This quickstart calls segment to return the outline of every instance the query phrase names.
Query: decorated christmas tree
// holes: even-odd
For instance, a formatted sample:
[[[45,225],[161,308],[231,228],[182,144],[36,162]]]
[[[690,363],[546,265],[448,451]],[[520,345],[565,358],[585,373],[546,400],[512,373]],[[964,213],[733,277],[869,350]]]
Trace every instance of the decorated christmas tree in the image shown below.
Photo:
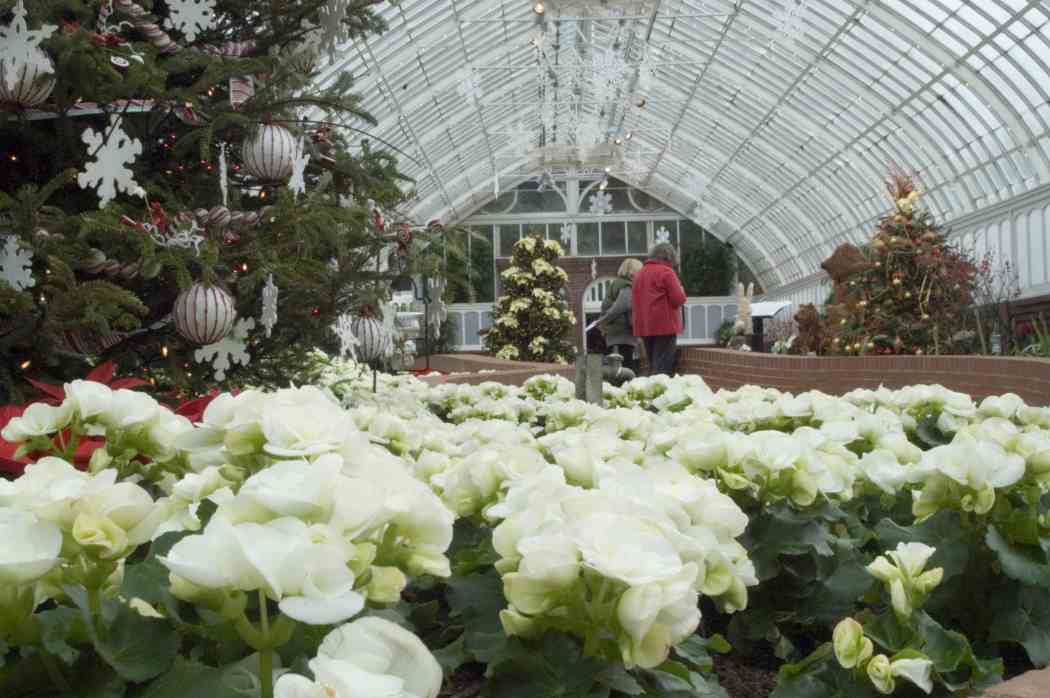
[[[91,363],[112,359],[126,370],[189,393],[214,380],[286,384],[304,352],[336,340],[330,329],[338,317],[366,305],[376,307],[390,278],[408,272],[411,253],[426,237],[388,213],[407,196],[393,156],[364,135],[372,120],[352,91],[351,76],[342,72],[322,90],[318,78],[338,44],[384,27],[366,0],[0,0],[0,279],[0,401],[21,399],[27,377],[60,381],[85,374]]]
[[[502,295],[497,299],[494,323],[485,336],[485,347],[499,358],[513,360],[560,363],[566,363],[575,350],[569,336],[575,323],[575,317],[564,296],[567,273],[556,265],[563,249],[556,241],[543,239],[540,235],[531,235],[521,239],[514,246],[510,265],[500,276]]]
[[[918,206],[920,195],[910,178],[897,174],[888,181],[887,187],[895,205],[894,210],[881,220],[878,231],[866,250],[840,248],[825,265],[836,282],[834,303],[828,307],[829,326],[827,330],[833,352],[851,354],[881,353],[904,354],[945,353],[951,351],[956,333],[972,300],[977,269],[964,254],[949,244],[929,213]]]

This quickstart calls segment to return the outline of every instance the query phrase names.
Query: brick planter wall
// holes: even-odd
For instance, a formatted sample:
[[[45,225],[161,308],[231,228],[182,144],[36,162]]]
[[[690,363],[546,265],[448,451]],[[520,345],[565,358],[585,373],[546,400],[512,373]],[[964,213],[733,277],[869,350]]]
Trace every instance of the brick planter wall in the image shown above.
[[[489,381],[510,385],[520,386],[531,377],[544,374],[560,375],[570,380],[574,379],[575,367],[554,364],[508,361],[481,354],[440,354],[430,358],[430,367],[435,370],[450,373],[464,373],[464,375],[456,375],[425,377],[426,382],[476,385]],[[422,369],[426,360],[418,360],[415,368]],[[478,371],[493,371],[488,373],[478,373]]]
[[[951,389],[972,395],[975,399],[1011,392],[1033,405],[1050,405],[1050,359],[1004,358],[979,356],[871,357],[802,357],[752,353],[710,348],[686,347],[679,350],[678,372],[700,375],[712,389],[733,389],[748,383],[797,393],[813,389],[838,396],[856,388],[877,388],[880,384],[892,389],[914,384],[941,384]]]

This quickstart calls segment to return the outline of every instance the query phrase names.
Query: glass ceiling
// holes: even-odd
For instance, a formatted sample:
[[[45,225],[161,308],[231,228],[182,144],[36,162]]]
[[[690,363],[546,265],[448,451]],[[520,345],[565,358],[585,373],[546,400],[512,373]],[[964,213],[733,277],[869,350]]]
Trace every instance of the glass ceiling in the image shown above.
[[[893,164],[916,173],[930,210],[945,221],[1014,197],[1050,180],[1050,0],[549,0],[541,18],[529,0],[404,0],[381,6],[390,28],[384,35],[343,45],[319,79],[329,82],[337,72],[350,71],[379,125],[364,129],[403,150],[402,169],[416,179],[415,219],[458,220],[521,180],[574,163],[601,169],[658,197],[734,244],[769,289],[809,276],[840,242],[865,240],[888,205],[881,183]]]

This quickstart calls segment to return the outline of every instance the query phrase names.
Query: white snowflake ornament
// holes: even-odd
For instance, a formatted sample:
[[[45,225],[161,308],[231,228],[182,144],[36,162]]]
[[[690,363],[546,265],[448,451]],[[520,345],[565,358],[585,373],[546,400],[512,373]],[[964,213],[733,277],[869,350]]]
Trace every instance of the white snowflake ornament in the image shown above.
[[[576,233],[576,225],[573,223],[569,223],[561,225],[560,235],[563,246],[566,250],[570,249],[572,240]]]
[[[54,25],[43,25],[39,30],[29,30],[26,19],[28,15],[22,0],[18,0],[13,9],[14,19],[8,27],[0,27],[0,63],[3,67],[4,82],[8,90],[14,90],[17,83],[26,73],[40,75],[53,73],[53,67],[47,54],[38,47],[40,43],[51,36],[58,28]]]
[[[310,154],[305,149],[303,140],[300,138],[296,145],[296,149],[292,156],[293,160],[293,170],[288,185],[289,190],[296,194],[305,194],[306,189],[305,176],[306,165],[310,159]]]
[[[188,42],[194,42],[198,34],[213,28],[216,19],[215,6],[215,0],[167,0],[169,16],[165,24],[170,28],[182,32]]]
[[[35,285],[35,280],[32,274],[32,254],[27,250],[21,248],[18,237],[13,235],[3,236],[3,243],[0,247],[0,279],[8,284],[16,291],[22,291]]]
[[[700,197],[706,190],[709,184],[709,178],[703,174],[695,171],[689,178],[687,182],[687,191],[696,197]]]
[[[216,381],[223,381],[226,376],[226,371],[234,364],[245,366],[250,362],[251,356],[246,352],[248,334],[255,326],[255,319],[250,317],[238,320],[232,330],[219,342],[198,348],[193,355],[198,363],[211,363]]]
[[[348,358],[356,362],[357,358],[356,348],[360,343],[353,331],[353,317],[348,314],[341,314],[336,320],[331,329],[340,341],[340,356],[344,358]]]
[[[482,90],[480,84],[480,79],[478,73],[473,67],[468,66],[459,70],[456,75],[456,88],[459,95],[467,99],[479,99],[482,95]]]
[[[336,49],[339,44],[348,38],[347,27],[343,24],[343,20],[348,14],[350,0],[330,0],[319,8],[319,15],[321,34],[317,44],[328,53],[330,62],[334,62]]]
[[[656,231],[655,236],[656,242],[659,244],[665,244],[670,243],[671,235],[669,230],[666,227],[662,226]]]
[[[273,281],[273,275],[269,274],[265,285],[262,292],[262,312],[260,320],[260,324],[265,328],[267,338],[271,336],[273,327],[277,324],[278,312],[277,304],[279,292],[278,288]]]
[[[87,163],[85,171],[78,175],[78,182],[81,188],[97,188],[99,199],[99,207],[103,208],[114,199],[118,190],[131,194],[141,191],[141,187],[135,182],[133,173],[128,167],[142,152],[142,143],[128,136],[122,129],[122,118],[117,115],[111,115],[107,129],[100,133],[89,127],[82,136],[82,140],[89,148],[89,157],[94,157],[95,161]]]
[[[607,192],[601,191],[590,195],[589,200],[589,210],[591,214],[600,215],[604,215],[612,212],[613,208],[611,194]]]

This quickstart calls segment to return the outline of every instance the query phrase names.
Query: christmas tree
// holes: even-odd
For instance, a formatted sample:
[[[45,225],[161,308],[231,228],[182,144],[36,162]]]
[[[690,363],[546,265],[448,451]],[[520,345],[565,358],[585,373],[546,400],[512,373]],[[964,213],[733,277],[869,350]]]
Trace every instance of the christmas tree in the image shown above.
[[[486,348],[500,358],[514,360],[559,363],[566,363],[575,350],[569,336],[576,319],[564,296],[567,273],[556,265],[563,249],[556,241],[543,239],[541,235],[531,235],[521,239],[514,245],[510,266],[500,275],[502,295],[497,299],[494,322],[484,338]]]
[[[344,72],[322,89],[317,78],[337,44],[384,28],[366,0],[0,0],[0,305],[0,401],[25,398],[26,378],[60,381],[84,375],[91,362],[114,359],[122,368],[191,393],[219,377],[237,383],[286,383],[305,352],[335,340],[330,329],[338,316],[378,301],[391,277],[406,273],[412,250],[425,240],[406,225],[381,217],[406,197],[394,156],[375,147],[362,129],[373,123]]]
[[[831,351],[849,354],[909,354],[944,353],[951,350],[954,334],[972,301],[977,269],[965,255],[950,245],[928,212],[918,207],[919,194],[909,176],[897,175],[888,180],[887,188],[895,204],[894,210],[881,220],[877,233],[866,250],[837,250],[834,267],[845,269],[846,273],[831,273],[836,282],[835,303],[828,308]]]

